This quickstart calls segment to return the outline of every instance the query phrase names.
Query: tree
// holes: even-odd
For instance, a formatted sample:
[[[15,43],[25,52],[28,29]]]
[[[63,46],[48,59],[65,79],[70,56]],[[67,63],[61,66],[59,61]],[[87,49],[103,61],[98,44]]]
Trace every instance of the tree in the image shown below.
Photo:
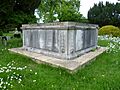
[[[78,0],[41,0],[41,5],[39,6],[40,16],[41,17],[45,18],[44,19],[44,22],[52,22],[57,20],[62,21],[78,21],[78,22],[80,21],[82,16],[79,11],[80,7],[80,1]]]
[[[23,23],[35,22],[36,21],[35,19],[34,12],[35,8],[37,8],[40,3],[41,0],[0,0],[0,29],[9,28],[13,27],[11,26],[16,27],[18,27]]]
[[[105,6],[103,3],[104,2],[99,2],[99,4],[93,4],[95,5],[91,8],[90,9],[88,12],[88,19],[90,23],[97,24],[100,26],[109,25],[109,24],[113,25],[118,26],[120,25],[120,11],[119,7],[120,9],[120,4],[118,3],[115,4],[113,3],[106,2]]]

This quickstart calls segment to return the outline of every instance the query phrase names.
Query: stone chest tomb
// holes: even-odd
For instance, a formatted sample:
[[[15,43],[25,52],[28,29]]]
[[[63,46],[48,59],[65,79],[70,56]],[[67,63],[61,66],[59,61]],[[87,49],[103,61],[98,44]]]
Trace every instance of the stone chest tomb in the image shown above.
[[[30,24],[22,25],[23,35],[23,48],[26,50],[34,52],[39,53],[46,55],[51,56],[58,58],[64,59],[65,60],[69,60],[77,57],[97,47],[97,39],[98,31],[97,27],[99,26],[92,24],[87,24],[72,22],[57,22],[53,23],[40,24],[36,24],[28,25]]]

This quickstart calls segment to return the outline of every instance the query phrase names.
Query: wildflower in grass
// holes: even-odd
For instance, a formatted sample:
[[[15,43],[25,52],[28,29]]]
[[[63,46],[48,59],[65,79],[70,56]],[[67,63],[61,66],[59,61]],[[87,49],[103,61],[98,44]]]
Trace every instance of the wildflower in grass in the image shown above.
[[[51,86],[54,87],[54,85]]]
[[[36,82],[36,80],[33,80],[33,82]]]
[[[27,68],[27,66],[26,66],[22,68],[23,70]]]
[[[27,69],[27,66],[20,67],[16,67],[15,64],[16,64],[15,61],[11,61],[13,62],[9,62],[7,65],[2,67],[0,64],[0,74],[3,74],[3,77],[0,77],[0,90],[9,90],[9,88],[13,88],[14,86],[13,87],[13,82],[17,81],[18,83],[19,84],[23,86],[22,84],[21,84],[24,77],[25,76],[24,73],[21,72],[26,69]],[[31,73],[32,73],[32,71],[34,70],[30,69]],[[35,72],[35,75],[37,75],[37,72]],[[33,80],[33,82],[36,82],[36,80]]]
[[[21,83],[22,79],[20,77],[18,80],[18,83]]]
[[[37,75],[37,72],[35,72],[35,75]]]
[[[21,68],[23,67],[18,67],[12,66],[16,63],[14,61],[10,62],[5,66],[0,68],[0,73],[5,75],[2,75],[5,77],[1,77],[0,80],[0,89],[5,90],[9,89],[7,88],[11,88],[14,86],[12,84],[13,80],[17,80],[19,84],[20,82],[21,84],[22,78],[22,74],[21,76],[18,72],[17,74],[17,71],[21,71],[25,69],[26,67]]]
[[[105,77],[105,75],[102,75],[102,77]]]
[[[110,41],[108,44],[107,49],[108,47],[107,53],[111,53],[111,52],[115,53],[119,51],[120,51],[120,38],[118,37],[114,37],[106,35],[104,36],[99,36],[97,37],[101,40],[106,40]]]

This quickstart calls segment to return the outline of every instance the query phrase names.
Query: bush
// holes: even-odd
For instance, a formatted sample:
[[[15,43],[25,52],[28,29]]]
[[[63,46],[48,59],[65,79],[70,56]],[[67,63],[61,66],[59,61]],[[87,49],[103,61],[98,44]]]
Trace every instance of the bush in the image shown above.
[[[117,27],[110,25],[105,25],[107,26],[103,26],[103,27],[99,29],[99,33],[97,34],[102,35],[111,35],[115,37],[120,37],[120,29]]]
[[[22,47],[22,38],[13,38],[7,41],[8,44],[7,44],[9,48],[11,48]]]
[[[0,29],[0,36],[3,36],[3,33]]]
[[[17,38],[21,38],[21,36],[19,32],[18,34],[14,34],[14,37]]]

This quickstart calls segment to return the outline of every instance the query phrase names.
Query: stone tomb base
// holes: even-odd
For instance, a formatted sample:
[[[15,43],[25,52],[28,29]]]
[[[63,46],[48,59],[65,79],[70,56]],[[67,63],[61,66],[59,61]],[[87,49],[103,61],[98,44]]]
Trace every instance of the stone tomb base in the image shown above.
[[[93,59],[97,56],[104,52],[106,49],[106,48],[101,47],[95,50],[96,51],[91,51],[87,53],[85,53],[85,54],[80,56],[80,57],[70,60],[59,59],[57,58],[51,57],[38,53],[27,51],[25,49],[21,48],[15,48],[9,49],[10,51],[24,55],[25,55],[31,58],[38,63],[42,63],[41,62],[49,64],[56,66],[62,67],[67,69],[71,71],[73,71],[77,69],[87,63]]]

